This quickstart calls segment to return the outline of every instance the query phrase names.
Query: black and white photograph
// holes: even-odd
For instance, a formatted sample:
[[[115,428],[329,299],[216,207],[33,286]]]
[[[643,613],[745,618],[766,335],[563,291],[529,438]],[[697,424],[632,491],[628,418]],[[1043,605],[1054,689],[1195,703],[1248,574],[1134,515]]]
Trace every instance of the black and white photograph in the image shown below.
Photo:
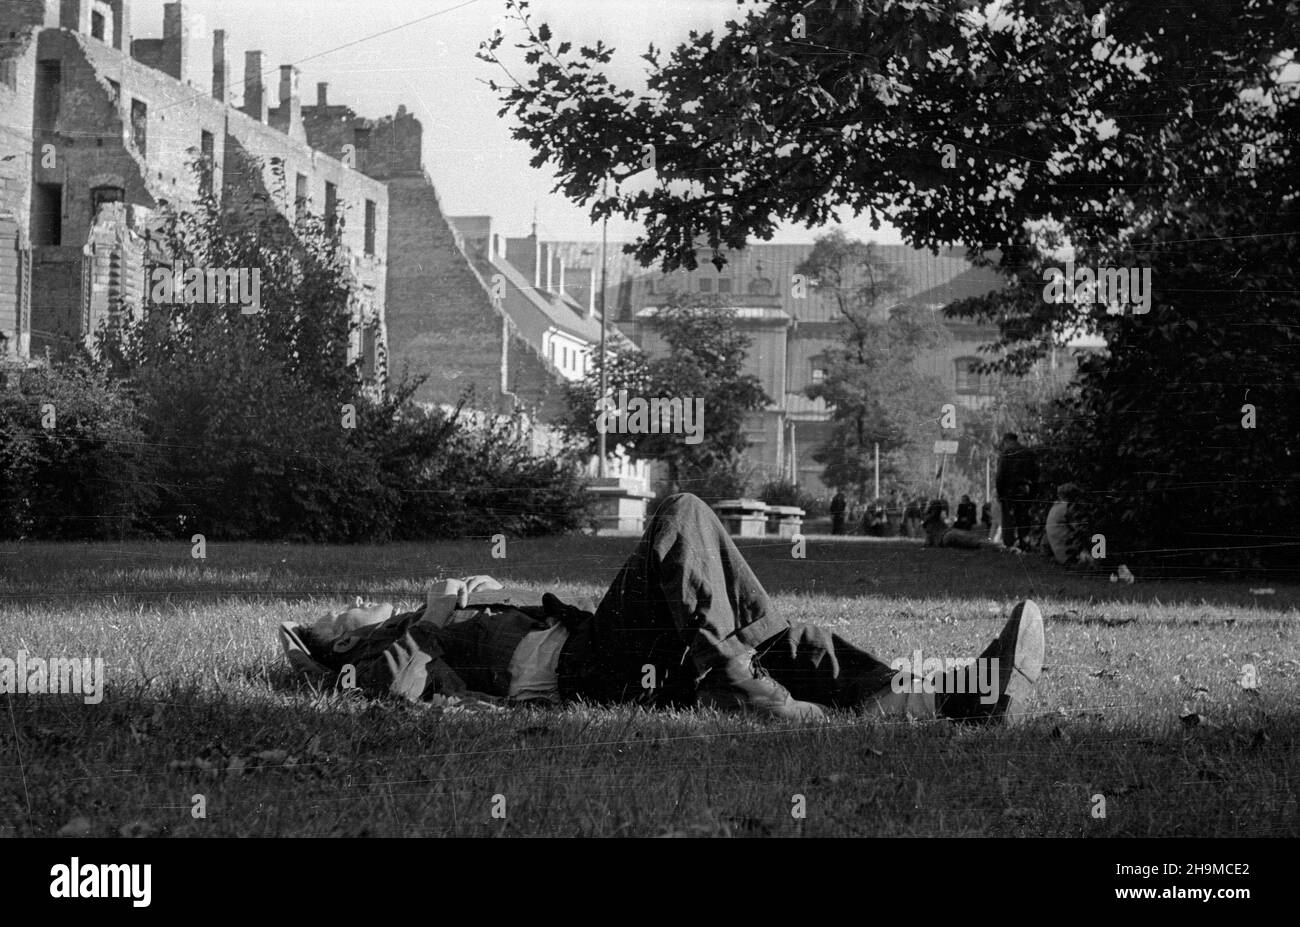
[[[811,876],[852,859],[874,891],[976,893],[1053,907],[1243,917],[1286,898],[1278,866],[1300,825],[1300,2],[1274,0],[0,0],[0,859],[0,893],[63,914],[195,914],[198,873],[224,872],[219,907],[340,918],[360,873],[431,867],[510,897],[490,866],[546,878],[576,869],[722,875],[712,838],[800,839],[779,849]],[[580,839],[557,852],[481,838]],[[729,854],[738,880],[771,850]]]

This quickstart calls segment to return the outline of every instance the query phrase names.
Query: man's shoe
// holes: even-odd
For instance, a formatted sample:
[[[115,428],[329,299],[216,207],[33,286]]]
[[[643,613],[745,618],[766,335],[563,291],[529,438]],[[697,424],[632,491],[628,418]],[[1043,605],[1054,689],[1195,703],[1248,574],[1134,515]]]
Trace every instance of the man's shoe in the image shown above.
[[[767,674],[754,660],[755,655],[751,652],[743,657],[732,659],[708,672],[697,691],[697,706],[733,712],[751,712],[783,720],[800,721],[825,720],[825,713],[819,704],[795,700],[787,689]]]
[[[1010,618],[1000,634],[971,665],[954,669],[945,674],[943,690],[936,698],[936,711],[945,718],[972,723],[1013,722],[1024,713],[1026,699],[1041,676],[1045,649],[1045,634],[1041,611],[1033,600],[1024,600],[1015,607]],[[995,699],[988,701],[977,690],[978,668],[997,658],[997,676],[992,695]],[[959,684],[957,674],[964,674],[964,678]]]

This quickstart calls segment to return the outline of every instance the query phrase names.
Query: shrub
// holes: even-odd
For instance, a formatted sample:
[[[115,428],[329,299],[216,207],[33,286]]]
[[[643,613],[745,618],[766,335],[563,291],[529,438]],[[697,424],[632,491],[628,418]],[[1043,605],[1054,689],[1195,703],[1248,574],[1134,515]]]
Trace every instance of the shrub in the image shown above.
[[[804,509],[806,517],[812,518],[829,515],[829,501],[813,495],[786,481],[772,481],[763,485],[759,492],[759,499],[769,505],[794,506]]]
[[[489,537],[499,533],[509,536],[535,536],[589,527],[591,501],[575,452],[552,457],[534,457],[517,422],[495,417],[478,424],[467,422],[460,408],[450,414],[411,407],[405,408],[398,430],[392,435],[394,468],[389,477],[398,480],[401,503],[394,536],[401,538]]]
[[[135,403],[128,389],[82,357],[58,366],[39,366],[11,373],[7,387],[0,390],[0,539],[117,539],[138,531],[143,515],[155,502],[157,450],[149,446],[139,425]]]
[[[692,460],[680,465],[678,488],[668,487],[668,491],[691,492],[710,505],[722,500],[748,496],[751,490],[755,467],[737,452],[728,457],[701,461]]]

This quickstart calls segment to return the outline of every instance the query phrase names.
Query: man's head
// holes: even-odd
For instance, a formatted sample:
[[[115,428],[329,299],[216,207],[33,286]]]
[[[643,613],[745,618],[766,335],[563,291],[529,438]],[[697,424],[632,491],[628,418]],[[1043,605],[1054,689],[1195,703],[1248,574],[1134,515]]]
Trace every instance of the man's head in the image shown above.
[[[300,635],[309,648],[328,647],[335,641],[359,629],[385,622],[393,613],[394,609],[392,603],[368,603],[361,597],[357,597],[353,606],[338,612],[325,614],[313,624],[299,629]]]
[[[1019,446],[1019,438],[1017,433],[1011,432],[1006,432],[1003,437],[1002,444],[1004,448],[1009,448]]]
[[[963,494],[961,498],[961,502],[965,504],[971,503],[971,497],[967,494]]]

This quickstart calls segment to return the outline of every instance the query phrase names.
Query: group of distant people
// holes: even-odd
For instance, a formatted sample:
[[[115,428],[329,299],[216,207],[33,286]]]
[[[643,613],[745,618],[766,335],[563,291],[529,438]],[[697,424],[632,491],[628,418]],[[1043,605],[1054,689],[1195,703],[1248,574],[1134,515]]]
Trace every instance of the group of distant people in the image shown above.
[[[888,502],[878,499],[872,502],[850,502],[841,490],[831,500],[829,510],[832,521],[832,535],[856,534],[880,537],[891,536],[896,531],[906,536],[914,536],[909,533],[908,520],[914,506],[918,506],[920,502],[909,501],[905,510],[901,500],[896,496],[890,498]]]
[[[887,506],[880,502],[850,504],[841,490],[830,502],[833,535],[844,535],[851,530],[866,535],[883,537],[893,533],[894,524],[900,537],[925,537],[926,546],[974,549],[1004,547],[1008,550],[1026,552],[1035,544],[1035,507],[1039,503],[1040,477],[1038,461],[1034,451],[1021,443],[1016,433],[1006,433],[1001,441],[995,488],[1000,518],[1000,532],[995,532],[993,503],[987,500],[979,508],[969,495],[962,495],[952,522],[947,499],[914,497],[904,500],[895,493]],[[1071,562],[1073,533],[1069,512],[1070,504],[1076,501],[1078,490],[1072,483],[1057,487],[1057,496],[1042,524],[1044,544],[1059,564]],[[892,526],[888,515],[894,513],[897,519]]]
[[[932,521],[937,511],[947,527],[947,520],[950,513],[947,500],[939,499],[931,500],[921,496],[905,498],[895,495],[884,501],[850,503],[841,491],[832,498],[829,509],[832,521],[832,535],[856,534],[880,537],[897,536],[913,538],[925,537],[925,525]],[[980,510],[968,495],[963,495],[957,509],[957,517],[952,526],[960,530],[973,531],[982,529],[987,537],[992,531],[992,505],[986,502]]]

